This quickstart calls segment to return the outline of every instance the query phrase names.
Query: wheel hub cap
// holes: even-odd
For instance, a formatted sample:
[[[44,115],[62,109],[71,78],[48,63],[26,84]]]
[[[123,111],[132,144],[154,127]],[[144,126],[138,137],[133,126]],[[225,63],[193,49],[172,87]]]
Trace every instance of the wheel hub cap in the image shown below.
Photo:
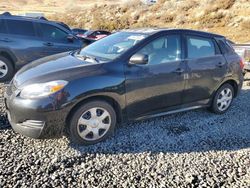
[[[218,97],[217,102],[218,109],[221,111],[224,111],[228,109],[232,101],[233,97],[233,95],[231,89],[227,88],[226,88],[222,90]]]
[[[6,64],[4,64],[6,63],[0,60],[0,78],[3,78],[5,75],[6,77],[6,75],[8,72],[8,68]]]
[[[85,111],[80,117],[78,121],[77,130],[80,137],[88,141],[94,141],[101,138],[102,137],[106,134],[109,129],[111,125],[111,117],[109,113],[106,109],[97,107],[96,108],[92,108]]]

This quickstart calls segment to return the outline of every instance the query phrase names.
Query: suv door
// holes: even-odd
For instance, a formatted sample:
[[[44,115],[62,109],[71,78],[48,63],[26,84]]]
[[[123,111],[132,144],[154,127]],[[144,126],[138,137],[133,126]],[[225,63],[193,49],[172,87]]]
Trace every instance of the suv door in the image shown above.
[[[34,23],[32,21],[22,20],[5,19],[6,26],[7,28],[7,32],[8,34],[3,35],[1,38],[1,43],[5,43],[4,44],[5,47],[10,49],[17,58],[18,60],[18,66],[20,66],[37,59],[41,57],[41,54],[40,54],[38,49],[41,48],[41,42],[39,37],[38,36],[34,27]]]
[[[126,69],[126,93],[127,109],[128,117],[132,119],[147,115],[164,111],[169,107],[170,108],[182,104],[182,95],[184,87],[184,79],[185,65],[181,59],[182,53],[181,36],[174,34],[172,35],[165,35],[158,38],[150,42],[141,49],[136,53],[148,55],[148,64],[145,65],[127,64]]]
[[[221,83],[225,76],[227,71],[227,61],[221,53],[216,42],[213,38],[202,37],[193,35],[187,35],[185,40],[187,49],[186,60],[188,68],[188,77],[183,100],[184,103],[201,102],[208,102],[215,88]]]
[[[38,26],[39,34],[40,35],[43,41],[43,50],[44,56],[52,55],[55,54],[63,52],[75,50],[80,49],[82,44],[80,40],[75,38],[71,40],[68,39],[68,35],[71,33],[68,33],[60,28],[50,24],[44,23],[40,23],[36,25]]]

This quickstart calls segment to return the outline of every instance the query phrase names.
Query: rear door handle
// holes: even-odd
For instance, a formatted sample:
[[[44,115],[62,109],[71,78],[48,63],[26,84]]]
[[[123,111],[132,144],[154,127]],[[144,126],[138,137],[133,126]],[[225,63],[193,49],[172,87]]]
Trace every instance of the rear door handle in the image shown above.
[[[173,72],[179,74],[180,74],[184,72],[184,69],[180,68],[177,69]]]
[[[221,67],[225,64],[221,62],[219,62],[219,64],[218,62],[216,66],[219,67]]]
[[[44,45],[47,46],[53,46],[54,44],[50,42],[45,42]]]

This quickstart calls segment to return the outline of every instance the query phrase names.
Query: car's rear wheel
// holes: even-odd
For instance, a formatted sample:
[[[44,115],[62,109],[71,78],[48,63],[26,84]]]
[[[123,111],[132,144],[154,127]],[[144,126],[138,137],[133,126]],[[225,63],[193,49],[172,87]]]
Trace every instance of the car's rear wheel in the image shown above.
[[[10,60],[2,56],[0,56],[0,82],[3,82],[11,80],[12,76],[13,78],[14,73],[14,69],[12,64]]]
[[[228,84],[224,84],[219,88],[215,94],[211,108],[211,111],[217,114],[222,114],[226,112],[230,107],[232,103],[234,96],[234,90],[232,86],[233,85]]]
[[[116,123],[116,114],[112,106],[108,103],[104,101],[92,101],[85,104],[84,104],[76,110],[71,119],[70,126],[70,139],[75,143],[84,145],[88,145],[97,143],[106,139],[113,134]]]

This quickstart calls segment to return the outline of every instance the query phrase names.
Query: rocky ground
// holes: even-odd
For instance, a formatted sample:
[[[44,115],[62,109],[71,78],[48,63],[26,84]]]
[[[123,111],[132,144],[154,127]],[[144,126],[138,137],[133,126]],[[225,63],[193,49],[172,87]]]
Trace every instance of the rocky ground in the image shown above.
[[[72,144],[65,138],[50,140],[36,140],[24,137],[14,132],[9,126],[5,116],[2,98],[0,104],[1,113],[0,118],[0,187],[106,187],[250,187],[250,85],[250,81],[245,81],[241,95],[235,100],[231,109],[225,115],[215,115],[203,110],[199,110],[176,114],[146,121],[125,124],[118,128],[114,137],[104,142],[93,146],[81,147]],[[2,84],[0,91],[1,98],[4,88]]]

